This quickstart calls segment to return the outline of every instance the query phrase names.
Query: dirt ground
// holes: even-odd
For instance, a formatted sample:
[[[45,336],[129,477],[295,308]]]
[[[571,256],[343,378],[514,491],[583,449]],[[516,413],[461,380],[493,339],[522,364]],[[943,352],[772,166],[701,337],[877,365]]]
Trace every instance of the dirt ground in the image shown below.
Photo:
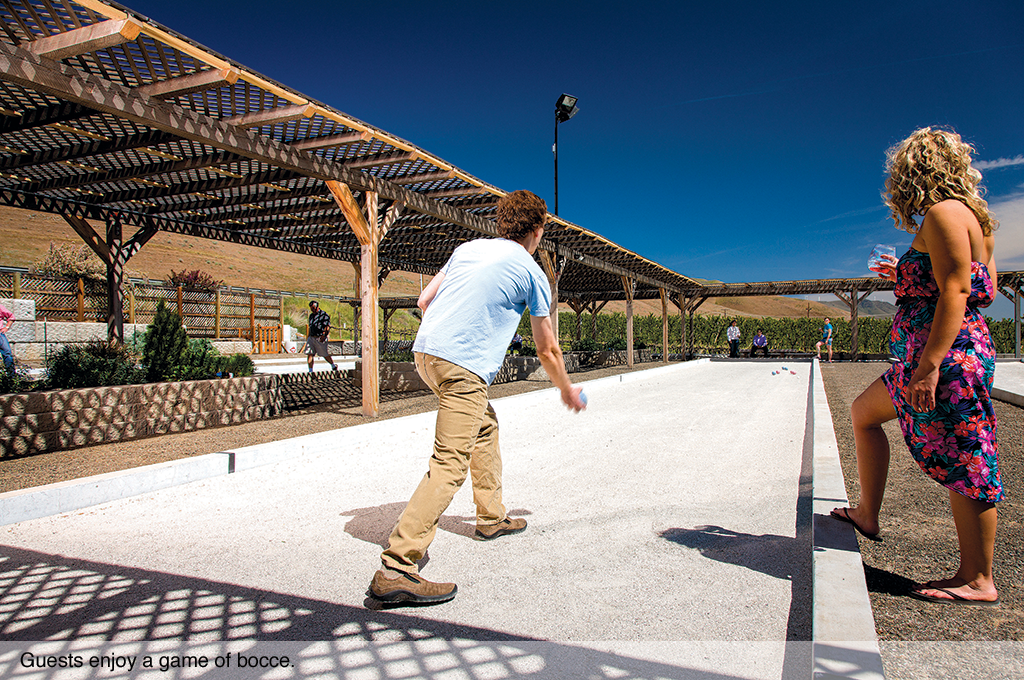
[[[958,567],[958,551],[947,491],[924,474],[910,456],[896,421],[886,424],[892,455],[881,520],[880,544],[858,537],[879,640],[930,641],[1024,641],[1024,592],[1020,586],[1024,569],[1024,506],[1020,498],[1024,468],[1024,409],[999,401],[994,402],[998,425],[999,461],[1007,500],[998,504],[999,515],[995,555],[995,576],[1002,604],[992,608],[929,604],[907,596],[911,584],[951,576]],[[888,363],[822,364],[822,374],[833,419],[848,495],[854,504],[859,497],[855,452],[849,411],[852,400],[887,369]]]
[[[1024,566],[1024,507],[1018,498],[1024,471],[1024,409],[996,401],[996,412],[999,423],[1000,462],[1008,499],[1000,505],[996,551],[996,577],[1003,605],[991,609],[928,604],[906,596],[911,583],[950,575],[957,567],[957,547],[946,491],[926,477],[913,462],[894,423],[887,427],[893,453],[882,520],[881,543],[859,539],[879,640],[906,641],[1024,640],[1024,590],[1020,587]],[[3,492],[339,428],[365,422],[357,398],[342,403],[307,409],[267,421],[33,456],[0,459],[0,492]],[[840,363],[821,366],[849,496],[855,503],[858,496],[855,455],[848,409],[854,398],[886,369],[885,363]],[[436,409],[434,396],[424,392],[408,395],[382,394],[380,420]],[[491,397],[496,398],[550,387],[548,382],[525,381],[491,387]],[[573,376],[579,381],[627,372],[625,367],[594,370]],[[639,364],[635,370],[649,369],[652,364]]]

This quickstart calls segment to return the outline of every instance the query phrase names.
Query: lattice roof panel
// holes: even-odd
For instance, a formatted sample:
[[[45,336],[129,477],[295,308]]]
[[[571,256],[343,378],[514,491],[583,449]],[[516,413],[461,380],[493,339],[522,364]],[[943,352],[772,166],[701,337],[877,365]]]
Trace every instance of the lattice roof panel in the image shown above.
[[[0,10],[0,203],[103,221],[116,211],[124,224],[149,232],[162,230],[350,261],[360,259],[359,241],[325,184],[329,180],[347,184],[365,212],[367,193],[377,194],[380,220],[396,205],[401,209],[380,246],[380,264],[385,268],[432,274],[460,242],[497,233],[493,219],[497,199],[505,193],[408,142],[266,78],[116,3],[93,0],[8,0]],[[559,288],[563,296],[622,297],[624,277],[635,282],[638,298],[692,289],[697,283],[580,227],[552,215],[542,249],[551,253],[556,266],[564,263]]]

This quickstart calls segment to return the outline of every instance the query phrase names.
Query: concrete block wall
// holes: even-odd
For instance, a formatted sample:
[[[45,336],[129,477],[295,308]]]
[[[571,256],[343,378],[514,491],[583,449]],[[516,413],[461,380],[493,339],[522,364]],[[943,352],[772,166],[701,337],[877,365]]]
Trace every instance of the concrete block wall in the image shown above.
[[[426,390],[430,389],[419,375],[413,362],[380,362],[380,390],[404,392]],[[352,385],[358,387],[362,385],[362,362],[358,360],[352,373]]]
[[[0,396],[0,451],[4,455],[30,454],[147,437],[160,434],[242,423],[272,417],[282,411],[282,400],[275,375],[213,380],[157,383],[18,394]]]

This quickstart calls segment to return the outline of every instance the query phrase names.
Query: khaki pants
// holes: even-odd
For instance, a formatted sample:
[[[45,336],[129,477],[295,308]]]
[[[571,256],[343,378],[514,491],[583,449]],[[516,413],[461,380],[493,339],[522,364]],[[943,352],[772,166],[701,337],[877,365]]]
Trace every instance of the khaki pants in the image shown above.
[[[498,424],[496,415],[487,398],[487,385],[483,379],[471,372],[443,359],[416,352],[415,359],[418,372],[439,399],[434,445],[428,471],[413,494],[389,539],[388,548],[381,554],[384,567],[409,573],[418,573],[417,562],[422,559],[435,535],[439,519],[465,480],[468,472],[472,477],[473,495],[477,510],[477,525],[495,524],[505,519],[506,511],[502,501],[501,479],[502,469],[498,438]]]

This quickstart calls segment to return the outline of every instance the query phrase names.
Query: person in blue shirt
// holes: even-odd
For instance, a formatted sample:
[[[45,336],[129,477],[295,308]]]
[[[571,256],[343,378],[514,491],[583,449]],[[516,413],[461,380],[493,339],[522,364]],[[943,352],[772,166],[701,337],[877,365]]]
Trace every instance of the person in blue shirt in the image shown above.
[[[565,405],[578,413],[586,407],[579,388],[571,384],[549,317],[551,300],[550,285],[533,256],[543,236],[547,214],[545,202],[530,191],[515,191],[500,200],[496,210],[500,238],[471,240],[457,247],[445,265],[423,290],[417,304],[424,313],[413,348],[418,373],[439,399],[434,445],[428,471],[413,494],[396,525],[381,556],[382,567],[373,575],[368,594],[379,602],[433,604],[452,600],[458,591],[455,583],[434,583],[419,576],[418,567],[436,533],[438,521],[467,476],[471,474],[476,515],[475,539],[488,540],[524,531],[526,520],[508,517],[502,498],[501,456],[498,444],[498,420],[488,400],[488,388],[501,366],[524,311],[529,308],[532,333],[538,357]]]
[[[758,328],[752,343],[750,357],[755,357],[757,352],[762,352],[764,357],[768,358],[768,342],[767,338],[764,334],[762,329]]]
[[[828,317],[824,319],[825,324],[822,330],[822,338],[816,344],[816,348],[819,361],[821,358],[821,351],[822,345],[827,346],[829,363],[832,363],[833,355],[833,328]]]

